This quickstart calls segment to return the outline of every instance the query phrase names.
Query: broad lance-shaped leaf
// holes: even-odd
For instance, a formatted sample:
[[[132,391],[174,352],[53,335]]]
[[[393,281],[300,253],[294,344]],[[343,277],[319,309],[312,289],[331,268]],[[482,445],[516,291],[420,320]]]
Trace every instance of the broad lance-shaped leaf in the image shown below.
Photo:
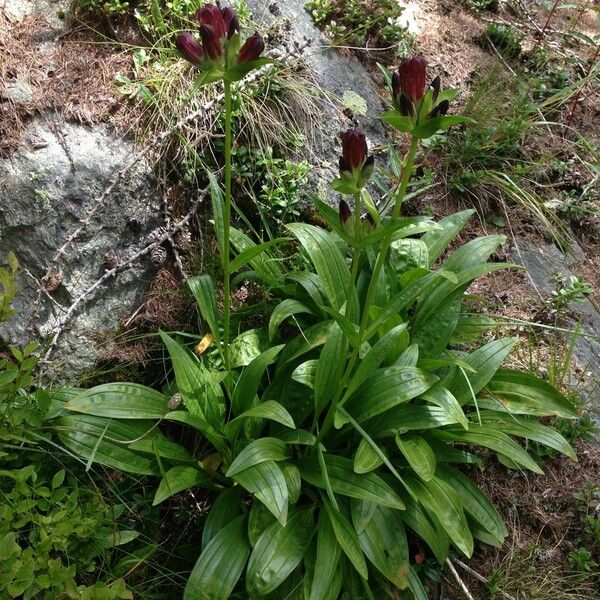
[[[313,508],[291,510],[289,521],[285,527],[277,522],[264,531],[258,540],[249,559],[246,576],[246,585],[248,592],[252,595],[264,596],[278,588],[288,576],[301,562],[313,534],[314,523]]]
[[[364,438],[360,442],[354,458],[354,471],[359,474],[371,472],[383,464],[383,461],[371,444]]]
[[[226,473],[226,477],[232,477],[241,472],[255,465],[269,461],[283,461],[290,457],[289,448],[284,442],[276,438],[265,437],[254,440],[243,449],[234,459]]]
[[[465,428],[468,428],[468,422],[462,408],[454,396],[440,382],[421,395],[421,399],[436,405],[445,410],[446,413],[453,418]]]
[[[287,519],[289,494],[285,478],[282,472],[274,461],[266,461],[252,466],[240,472],[233,476],[234,480],[251,493],[267,507],[278,520],[281,524],[285,526]]]
[[[419,500],[426,510],[434,515],[439,521],[452,541],[466,556],[470,557],[473,551],[473,539],[458,494],[445,482],[437,477],[427,481],[423,481],[410,473],[406,473],[405,477],[411,494]]]
[[[428,232],[422,236],[421,241],[427,245],[429,253],[430,267],[438,259],[466,224],[475,211],[470,209],[448,216],[438,222],[438,228]]]
[[[499,369],[487,384],[486,389],[493,400],[485,400],[485,406],[497,410],[500,402],[504,410],[518,414],[522,414],[538,416],[559,416],[563,418],[577,418],[577,411],[570,401],[550,384],[526,373],[505,369]]]
[[[288,228],[295,236],[299,240],[314,266],[317,273],[323,284],[326,295],[331,306],[335,309],[340,309],[345,302],[350,277],[350,273],[345,260],[331,235],[327,232],[312,225],[301,223],[288,224]]]
[[[213,538],[228,524],[241,514],[244,490],[239,486],[235,486],[220,493],[212,505],[202,528],[202,548],[204,549]]]
[[[302,303],[293,299],[285,299],[277,305],[271,314],[268,327],[269,335],[269,339],[273,340],[279,327],[284,320],[292,316],[299,314],[312,314],[312,310]]]
[[[252,360],[243,370],[236,384],[232,397],[232,406],[235,416],[237,416],[251,408],[256,394],[259,388],[266,370],[271,363],[273,363],[284,346],[280,345],[270,348]]]
[[[226,427],[226,430],[230,429],[231,424],[239,422],[247,418],[265,418],[279,423],[289,428],[295,429],[295,425],[293,419],[287,410],[279,403],[273,400],[267,400],[249,409],[230,421]]]
[[[380,505],[401,510],[405,507],[403,502],[393,489],[381,478],[374,473],[358,474],[353,471],[353,464],[352,460],[333,455],[325,454],[324,459],[332,491],[336,494],[340,494],[354,498],[368,500]],[[325,490],[326,486],[317,457],[312,456],[302,459],[299,463],[300,471],[303,479],[313,485]]]
[[[443,379],[443,384],[455,397],[459,403],[463,405],[474,400],[473,396],[479,393],[490,381],[510,353],[517,340],[512,337],[495,340],[475,350],[462,359],[475,371],[469,373],[464,369],[456,368]]]
[[[269,258],[263,253],[252,257],[249,262],[252,267],[256,272],[264,281],[268,285],[273,286],[278,285],[283,276],[282,271],[277,262]],[[230,227],[230,240],[232,247],[241,253],[257,246],[248,236],[238,229]]]
[[[314,387],[315,409],[317,417],[331,400],[332,395],[334,391],[340,383],[339,380],[341,376],[345,354],[343,350],[346,345],[344,337],[340,327],[336,324],[332,328],[320,354],[315,375]]]
[[[409,562],[408,555],[408,546],[404,527],[400,517],[401,511],[395,510],[385,507],[377,506],[368,522],[358,535],[360,544],[364,553],[375,568],[398,588],[403,589],[407,587]]]
[[[396,442],[399,449],[406,459],[413,471],[422,479],[426,481],[432,479],[436,471],[436,458],[432,449],[423,437],[413,434],[396,435]]]
[[[423,405],[411,403],[398,406],[371,421],[368,425],[368,431],[375,437],[395,437],[398,433],[402,433],[413,430],[434,429],[458,422],[456,417],[450,416],[446,410],[437,406]]]
[[[102,417],[118,419],[158,419],[164,416],[168,411],[167,405],[168,401],[167,396],[153,389],[139,384],[123,382],[103,384],[78,393],[65,404],[64,408],[76,412]]]
[[[164,332],[160,332],[161,337],[167,348],[174,368],[177,387],[182,396],[183,402],[186,407],[192,414],[205,420],[215,431],[219,431],[224,421],[225,405],[221,388],[212,378],[210,372],[185,348]]]
[[[93,462],[134,474],[159,475],[160,471],[155,456],[173,455],[174,448],[178,449],[177,458],[183,462],[192,460],[184,449],[171,442],[155,427],[153,421],[121,421],[86,415],[73,415],[58,418],[55,425],[60,441],[70,450],[76,454]],[[147,448],[135,450],[130,446],[132,441],[146,439]]]
[[[184,490],[194,487],[202,487],[213,488],[212,478],[195,467],[181,465],[170,468],[164,475],[156,491],[153,501],[153,506],[156,506],[168,498]]]
[[[406,505],[406,510],[400,512],[400,516],[404,523],[409,527],[427,544],[434,554],[437,560],[440,564],[444,563],[448,555],[449,547],[449,538],[445,531],[433,513],[428,513],[420,502],[413,500],[408,493],[404,498]]]
[[[443,440],[447,440],[479,445],[490,449],[502,455],[507,457],[519,465],[539,474],[543,474],[542,470],[526,451],[510,437],[491,426],[474,423],[470,423],[468,431],[459,430],[455,431],[449,430],[438,430],[430,434]]]
[[[321,510],[319,516],[317,531],[316,553],[314,570],[310,592],[309,600],[338,600],[339,590],[332,596],[330,591],[334,584],[336,574],[339,570],[339,566],[341,550],[336,538],[329,518],[325,510]]]
[[[353,398],[348,402],[347,409],[358,421],[362,422],[381,414],[402,403],[407,402],[423,393],[439,381],[437,377],[413,367],[393,367],[377,370],[357,391]]]
[[[577,457],[573,449],[567,440],[557,431],[551,427],[543,425],[532,419],[520,417],[507,413],[496,411],[480,411],[480,417],[483,423],[488,424],[507,434],[513,435],[537,442],[564,454],[573,460],[577,461]]]
[[[438,476],[447,483],[458,493],[465,511],[474,519],[497,541],[497,545],[501,545],[508,534],[506,526],[502,518],[498,512],[485,496],[473,483],[469,478],[462,473],[447,466],[441,466],[438,471]]]
[[[327,498],[323,498],[324,506],[334,531],[335,536],[341,548],[363,579],[368,579],[368,571],[357,533],[341,512],[333,506]]]
[[[240,516],[233,520],[211,539],[197,561],[188,579],[182,600],[227,600],[231,594],[242,573],[251,550],[246,533],[246,516]]]
[[[219,343],[220,339],[220,332],[216,296],[213,280],[209,275],[201,275],[194,277],[188,278],[186,282],[195,298],[201,313],[202,317],[208,324],[210,330],[216,342]]]

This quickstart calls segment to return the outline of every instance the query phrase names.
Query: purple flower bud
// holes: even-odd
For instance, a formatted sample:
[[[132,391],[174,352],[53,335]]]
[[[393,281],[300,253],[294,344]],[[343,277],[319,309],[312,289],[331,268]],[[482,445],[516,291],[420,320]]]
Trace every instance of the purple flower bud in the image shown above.
[[[401,91],[405,95],[415,104],[419,103],[423,97],[426,87],[426,73],[427,65],[425,60],[417,55],[404,60],[400,63],[398,70],[397,86]]]
[[[368,149],[365,136],[358,128],[347,130],[341,135],[342,149],[342,157],[340,161],[340,170],[352,172],[356,169],[362,168],[367,159]]]
[[[352,217],[352,213],[350,208],[347,202],[342,199],[339,204],[339,215],[341,226],[345,226]]]
[[[242,63],[255,60],[259,58],[265,47],[264,41],[260,35],[256,32],[246,40],[239,52],[237,58],[237,63]]]
[[[230,7],[225,7],[227,8],[223,8],[221,12],[228,38],[230,38],[237,32],[239,32],[239,22],[236,15],[234,10]]]
[[[186,32],[177,36],[176,41],[176,46],[178,49],[188,61],[196,65],[200,64],[203,54],[203,48],[190,32]]]
[[[403,116],[414,116],[414,107],[413,103],[410,98],[408,98],[405,94],[401,93],[399,99],[399,107],[400,111]]]
[[[227,35],[228,32],[224,18],[220,8],[216,5],[212,4],[207,4],[197,11],[196,18],[200,25],[206,25],[212,28],[214,36],[219,40]]]
[[[429,86],[433,89],[432,99],[433,103],[435,103],[438,97],[441,87],[441,81],[439,76],[436,76]]]
[[[428,117],[433,118],[439,116],[447,115],[446,114],[449,108],[449,100],[442,100],[428,115]]]
[[[200,34],[202,41],[204,52],[210,59],[216,59],[220,57],[223,51],[220,39],[216,34],[212,26],[204,23],[200,28]]]
[[[361,217],[361,219],[363,234],[368,234],[374,231],[376,227],[376,223],[370,213],[367,213]]]

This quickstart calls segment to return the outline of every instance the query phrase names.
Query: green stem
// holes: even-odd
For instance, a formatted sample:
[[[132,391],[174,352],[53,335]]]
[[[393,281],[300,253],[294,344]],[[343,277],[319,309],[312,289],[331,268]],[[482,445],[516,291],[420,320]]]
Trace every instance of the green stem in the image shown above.
[[[391,234],[384,239],[374,267],[362,312],[361,322],[358,335],[358,339],[342,379],[344,382],[348,381],[353,371],[367,326],[371,307],[377,287],[379,278],[393,240]],[[398,218],[414,166],[414,161],[418,147],[418,138],[413,137],[405,161],[400,185],[397,193],[394,207],[392,211],[392,219]],[[324,421],[323,426],[318,437],[320,442],[332,427],[337,408],[342,406],[347,398],[345,396],[338,400],[339,396],[332,403]]]
[[[358,269],[362,251],[362,248],[357,245],[355,245],[350,279],[345,312],[345,316],[348,318],[350,314],[351,302],[353,303],[358,273]],[[360,221],[362,206],[362,193],[359,189],[354,195],[354,239],[355,243],[359,242],[361,230],[361,219]]]
[[[226,371],[230,369],[229,346],[230,314],[231,301],[230,278],[230,230],[231,208],[231,153],[232,137],[231,124],[232,118],[231,95],[231,83],[226,80],[224,84],[225,122],[225,164],[224,168],[225,190],[224,223],[224,233],[223,240],[224,254],[222,258],[223,262],[223,266],[224,312],[223,323],[224,337],[224,358]]]

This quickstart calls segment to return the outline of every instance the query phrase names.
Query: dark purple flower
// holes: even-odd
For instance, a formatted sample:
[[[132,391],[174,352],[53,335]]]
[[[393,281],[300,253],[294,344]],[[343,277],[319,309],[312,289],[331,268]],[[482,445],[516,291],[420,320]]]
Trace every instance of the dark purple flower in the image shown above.
[[[341,226],[345,226],[352,217],[352,213],[350,208],[347,202],[342,199],[339,204],[339,215]]]
[[[341,135],[342,149],[342,156],[340,160],[340,170],[351,172],[357,169],[361,169],[367,160],[368,150],[365,135],[357,128],[346,131]]]
[[[430,85],[433,91],[432,98],[432,102],[435,103],[438,97],[441,87],[441,81],[439,75],[434,78]]]
[[[217,5],[211,4],[207,4],[199,9],[196,14],[196,18],[200,25],[205,25],[210,26],[216,39],[219,40],[227,35],[228,31],[222,11]]]
[[[230,7],[224,7],[221,12],[228,38],[230,38],[237,32],[239,32],[239,22],[236,15],[234,10]]]
[[[449,100],[442,100],[428,115],[428,117],[432,118],[440,116],[446,115],[449,108]]]
[[[178,49],[189,62],[198,65],[202,59],[203,53],[203,49],[199,42],[194,37],[191,33],[187,32],[177,35],[176,42],[176,46]]]
[[[246,40],[239,52],[237,58],[237,63],[242,63],[255,60],[259,58],[265,47],[264,41],[260,35],[256,32]]]
[[[205,54],[211,59],[218,59],[222,54],[223,50],[219,36],[217,36],[212,26],[207,24],[202,24],[200,27],[200,35],[202,39],[202,44]]]
[[[417,55],[410,58],[403,60],[398,67],[397,75],[393,77],[392,81],[394,97],[398,98],[402,93],[415,104],[419,103],[423,97],[426,87],[426,75],[427,65],[425,60]]]

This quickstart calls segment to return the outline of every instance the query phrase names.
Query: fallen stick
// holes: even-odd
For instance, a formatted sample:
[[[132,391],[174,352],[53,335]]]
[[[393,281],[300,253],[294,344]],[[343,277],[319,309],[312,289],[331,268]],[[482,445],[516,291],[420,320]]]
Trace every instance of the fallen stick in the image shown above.
[[[484,584],[488,584],[488,580],[484,576],[480,574],[460,560],[455,558],[455,563],[466,571],[471,575]],[[514,597],[503,591],[499,589],[496,589],[500,594],[508,600],[516,600]]]
[[[445,562],[453,575],[456,581],[468,600],[475,600],[468,589],[465,584],[460,577],[454,566],[448,557]]]

